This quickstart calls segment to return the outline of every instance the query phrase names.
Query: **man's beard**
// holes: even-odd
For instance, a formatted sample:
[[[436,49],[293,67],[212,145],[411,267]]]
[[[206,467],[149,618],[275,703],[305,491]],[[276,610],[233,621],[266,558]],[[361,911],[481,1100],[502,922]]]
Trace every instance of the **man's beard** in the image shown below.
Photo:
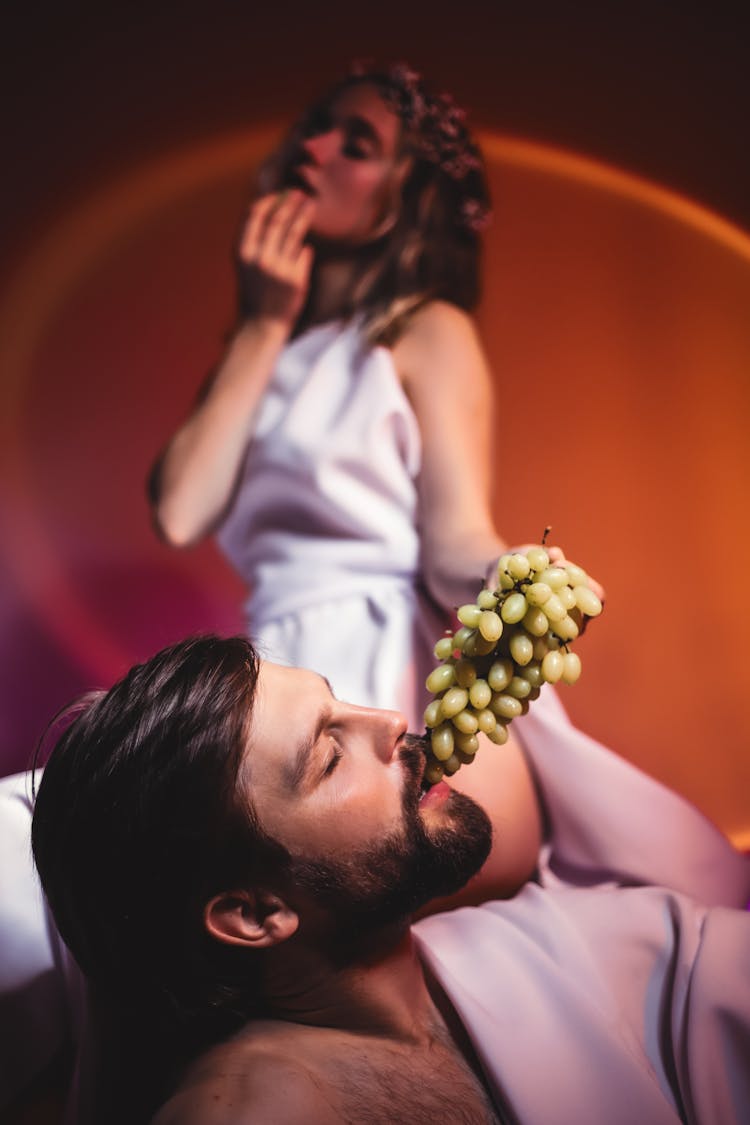
[[[413,913],[430,900],[457,892],[480,868],[489,854],[492,841],[492,824],[483,809],[468,797],[454,790],[441,808],[441,822],[428,829],[419,811],[420,786],[424,762],[424,740],[414,735],[406,735],[400,754],[405,770],[403,798],[403,829],[385,836],[381,841],[337,859],[293,859],[290,874],[296,885],[311,893],[317,905],[324,908],[330,925],[326,925],[331,954],[337,960],[359,957],[367,945],[376,943],[387,929],[403,930]]]

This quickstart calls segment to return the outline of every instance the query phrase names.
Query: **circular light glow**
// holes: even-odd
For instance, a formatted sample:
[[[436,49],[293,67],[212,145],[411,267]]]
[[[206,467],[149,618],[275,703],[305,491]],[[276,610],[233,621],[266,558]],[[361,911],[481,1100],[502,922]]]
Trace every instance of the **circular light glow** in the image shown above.
[[[26,255],[11,286],[0,297],[0,450],[5,552],[19,594],[25,599],[41,625],[87,674],[107,683],[138,658],[114,629],[103,626],[88,604],[73,569],[40,514],[43,508],[33,466],[37,452],[30,447],[26,422],[34,394],[33,368],[52,325],[64,319],[71,296],[110,254],[113,246],[132,236],[148,224],[157,223],[174,206],[212,187],[242,177],[271,149],[281,133],[281,125],[273,124],[249,131],[236,132],[160,158],[89,195],[76,210],[63,217]],[[551,193],[555,181],[568,190],[578,188],[619,204],[625,201],[667,221],[682,233],[692,233],[727,251],[744,268],[750,261],[750,237],[717,214],[659,185],[586,157],[527,140],[485,131],[479,137],[490,170],[540,177]]]

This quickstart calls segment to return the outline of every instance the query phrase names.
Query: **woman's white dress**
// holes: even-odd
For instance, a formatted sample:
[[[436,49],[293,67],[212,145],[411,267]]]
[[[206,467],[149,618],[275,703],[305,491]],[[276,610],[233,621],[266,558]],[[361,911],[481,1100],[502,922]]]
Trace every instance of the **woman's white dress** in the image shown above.
[[[359,323],[336,321],[313,327],[290,342],[282,352],[270,385],[260,404],[240,480],[217,535],[218,545],[249,588],[246,610],[248,632],[267,659],[313,669],[328,677],[337,697],[357,704],[401,709],[414,729],[423,729],[424,679],[435,661],[431,650],[447,623],[421,585],[417,480],[421,463],[421,442],[418,424],[386,347],[364,348]]]

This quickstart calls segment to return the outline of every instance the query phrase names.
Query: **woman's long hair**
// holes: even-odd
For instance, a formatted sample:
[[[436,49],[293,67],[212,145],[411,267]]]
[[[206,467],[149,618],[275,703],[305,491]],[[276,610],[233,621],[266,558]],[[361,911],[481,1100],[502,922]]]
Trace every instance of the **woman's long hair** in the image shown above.
[[[358,251],[358,269],[343,316],[362,315],[365,340],[370,344],[394,345],[413,314],[430,300],[443,299],[471,312],[480,299],[482,232],[490,216],[489,190],[481,153],[466,126],[463,113],[447,95],[431,96],[418,75],[399,65],[386,71],[357,72],[341,80],[309,109],[259,171],[259,187],[264,192],[281,189],[299,156],[304,139],[320,129],[319,123],[331,105],[346,90],[357,84],[372,84],[399,117],[402,125],[399,154],[411,158],[411,167],[392,206],[386,231]]]

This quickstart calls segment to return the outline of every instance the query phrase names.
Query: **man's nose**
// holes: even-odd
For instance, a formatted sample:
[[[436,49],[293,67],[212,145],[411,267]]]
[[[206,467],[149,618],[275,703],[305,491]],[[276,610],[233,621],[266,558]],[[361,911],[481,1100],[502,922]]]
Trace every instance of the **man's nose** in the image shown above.
[[[339,144],[339,129],[330,129],[324,132],[305,138],[302,143],[303,150],[312,160],[316,165],[322,165],[336,152]]]
[[[375,729],[375,746],[377,755],[385,762],[389,762],[396,752],[401,740],[408,730],[408,724],[404,715],[398,711],[388,710],[371,710],[371,714]]]

